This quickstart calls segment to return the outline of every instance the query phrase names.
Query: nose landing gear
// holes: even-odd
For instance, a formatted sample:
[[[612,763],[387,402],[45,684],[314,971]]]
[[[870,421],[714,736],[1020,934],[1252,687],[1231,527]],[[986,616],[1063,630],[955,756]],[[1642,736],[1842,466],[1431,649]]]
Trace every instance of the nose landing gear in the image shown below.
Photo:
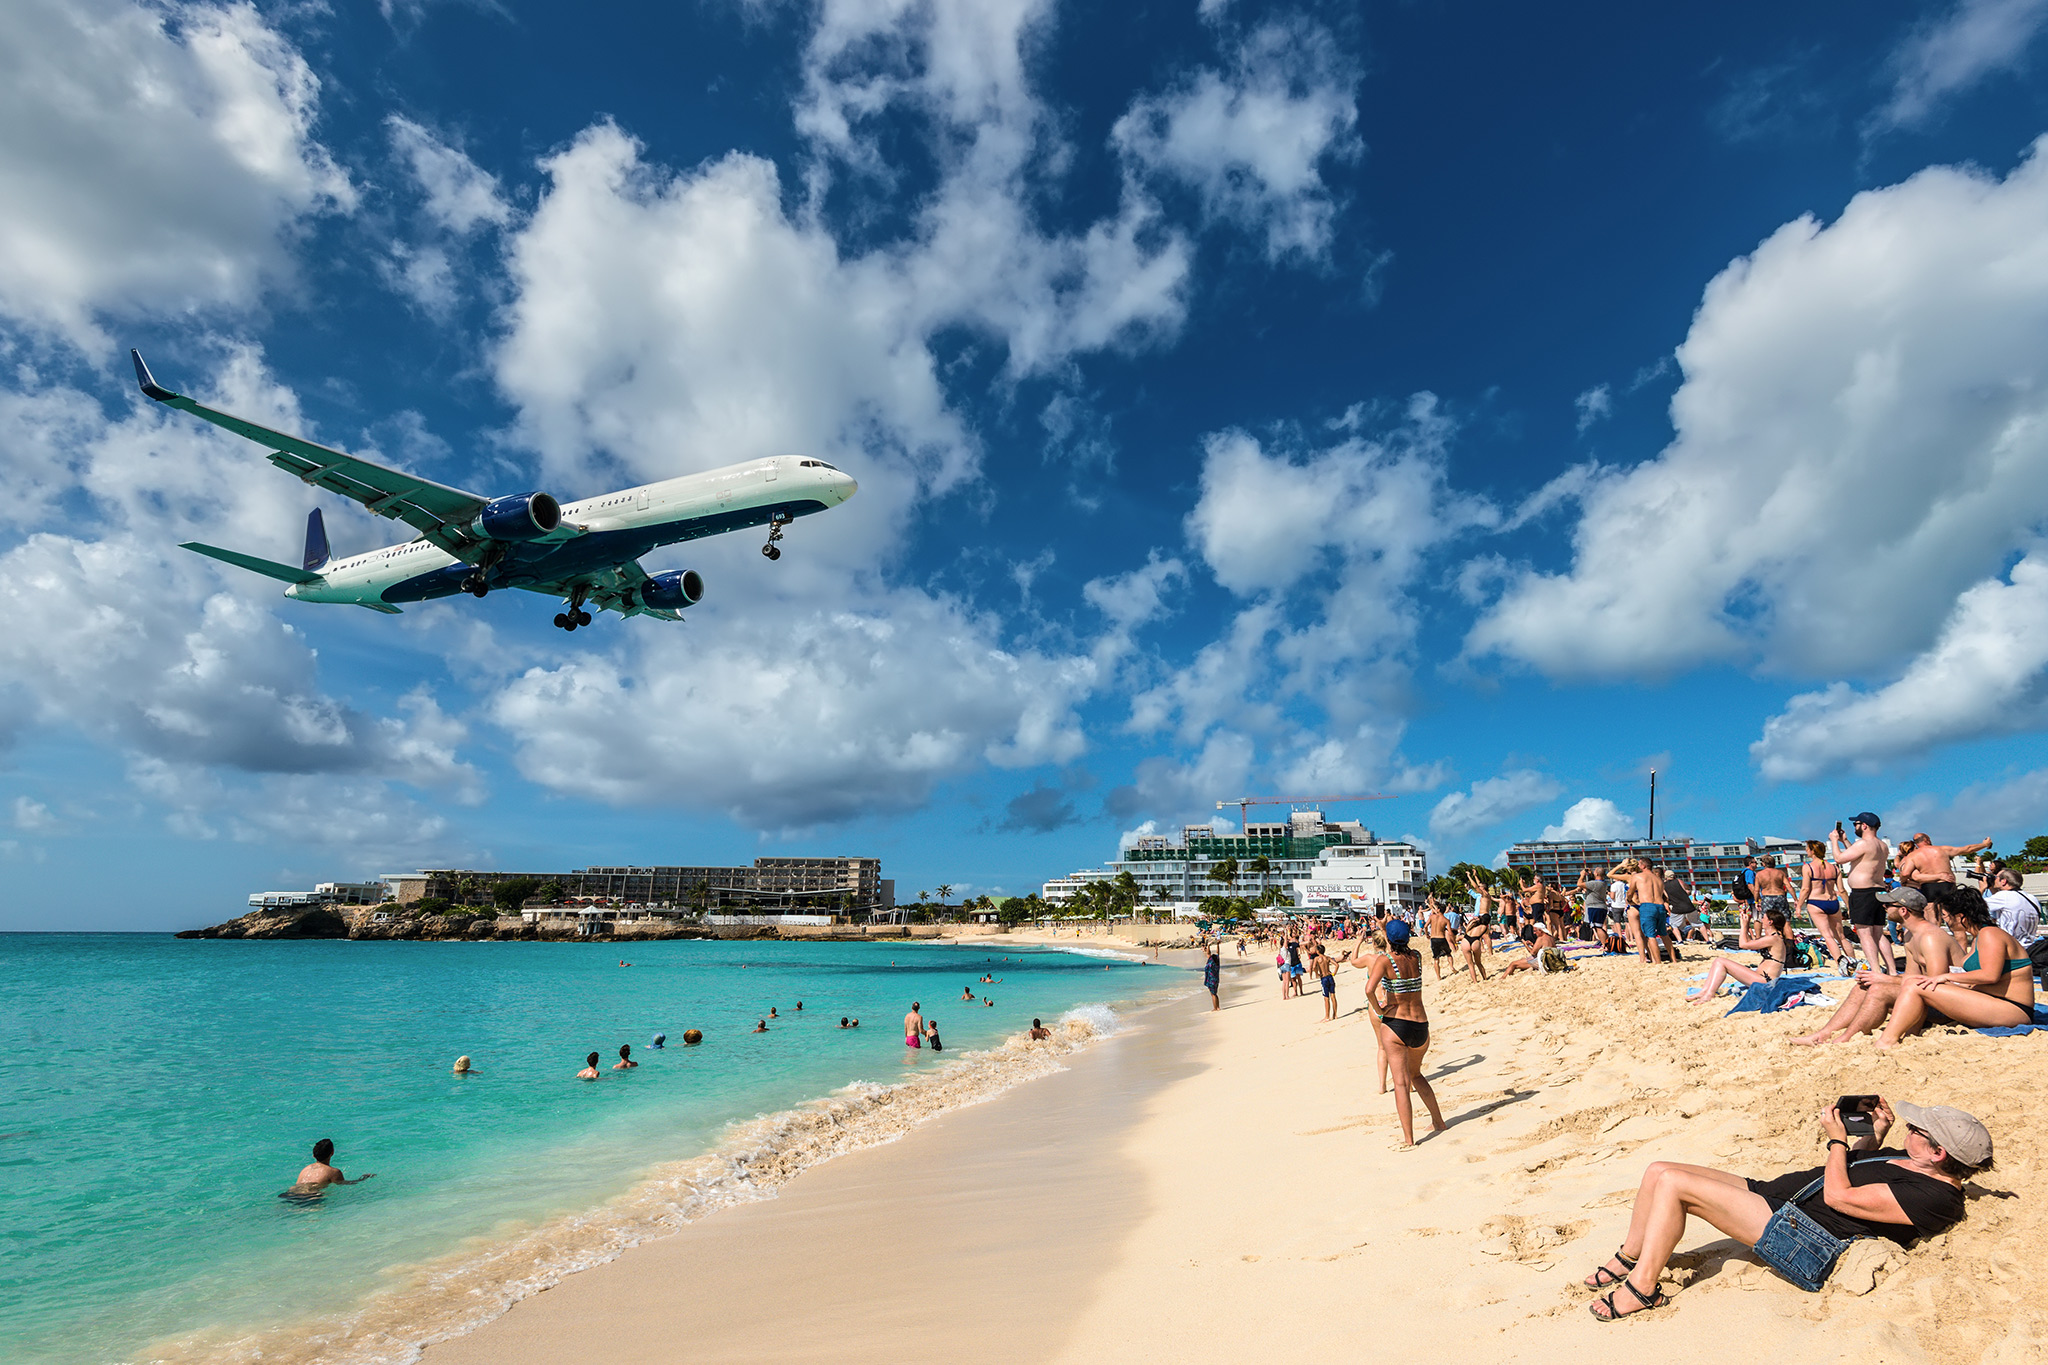
[[[772,562],[781,558],[781,551],[776,543],[783,538],[783,528],[793,519],[789,515],[777,513],[770,519],[768,540],[761,549],[761,553]]]

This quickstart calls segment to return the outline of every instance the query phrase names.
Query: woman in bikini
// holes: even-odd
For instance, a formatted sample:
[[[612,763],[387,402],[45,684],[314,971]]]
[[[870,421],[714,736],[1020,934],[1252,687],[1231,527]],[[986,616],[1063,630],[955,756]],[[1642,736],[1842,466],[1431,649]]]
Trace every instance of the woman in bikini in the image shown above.
[[[1702,1004],[1715,998],[1725,980],[1731,979],[1746,985],[1775,981],[1790,962],[1790,940],[1786,932],[1787,918],[1783,911],[1774,908],[1764,912],[1768,931],[1755,938],[1750,937],[1751,917],[1746,911],[1741,918],[1740,949],[1762,952],[1762,959],[1754,969],[1724,957],[1715,957],[1701,991],[1691,999],[1693,1004]]]
[[[1384,930],[1388,950],[1381,953],[1362,940],[1349,959],[1353,965],[1367,969],[1365,988],[1368,1012],[1373,1016],[1376,1037],[1392,1068],[1396,1110],[1406,1148],[1414,1146],[1411,1088],[1420,1093],[1431,1117],[1433,1131],[1447,1130],[1434,1093],[1423,1073],[1423,1060],[1428,1049],[1429,1027],[1421,996],[1420,956],[1409,949],[1410,928],[1405,921],[1393,919]]]
[[[1830,958],[1843,975],[1848,975],[1846,968],[1851,956],[1846,939],[1842,936],[1841,905],[1838,893],[1839,870],[1825,859],[1826,846],[1818,840],[1806,840],[1804,846],[1809,856],[1802,870],[1799,898],[1822,937]]]
[[[1888,1023],[1876,1046],[1887,1051],[1909,1033],[1918,1031],[1931,1021],[1947,1021],[1975,1028],[2022,1025],[2033,1023],[2034,966],[2026,950],[1995,922],[1995,916],[1976,888],[1959,887],[1944,894],[1942,900],[1954,936],[1973,945],[1960,970],[1940,977],[1908,976],[1902,983]]]

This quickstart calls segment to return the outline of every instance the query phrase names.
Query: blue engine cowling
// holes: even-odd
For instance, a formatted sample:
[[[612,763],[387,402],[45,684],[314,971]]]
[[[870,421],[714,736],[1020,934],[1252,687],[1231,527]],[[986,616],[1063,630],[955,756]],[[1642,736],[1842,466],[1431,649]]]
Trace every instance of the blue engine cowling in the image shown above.
[[[705,587],[701,576],[696,570],[683,570],[654,575],[639,593],[645,606],[675,610],[695,606],[702,598]]]
[[[488,502],[469,528],[473,535],[495,541],[522,542],[539,540],[559,528],[561,517],[560,508],[556,500],[546,493],[535,492],[498,498]]]

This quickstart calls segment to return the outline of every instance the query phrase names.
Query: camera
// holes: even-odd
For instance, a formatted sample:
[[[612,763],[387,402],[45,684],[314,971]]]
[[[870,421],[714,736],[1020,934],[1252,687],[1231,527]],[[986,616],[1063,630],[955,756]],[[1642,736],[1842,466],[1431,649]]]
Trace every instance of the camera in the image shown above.
[[[1844,1095],[1839,1098],[1836,1107],[1843,1123],[1845,1132],[1852,1138],[1874,1136],[1875,1130],[1873,1116],[1880,1097],[1874,1094],[1860,1095]]]

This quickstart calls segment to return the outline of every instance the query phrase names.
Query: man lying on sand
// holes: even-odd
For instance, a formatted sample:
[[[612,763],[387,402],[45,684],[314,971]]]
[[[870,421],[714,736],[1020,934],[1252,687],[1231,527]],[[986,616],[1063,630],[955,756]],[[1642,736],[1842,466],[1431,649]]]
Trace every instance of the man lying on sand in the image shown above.
[[[1830,1107],[1819,1118],[1828,1140],[1826,1165],[1761,1181],[1701,1166],[1658,1160],[1646,1169],[1632,1209],[1628,1232],[1615,1256],[1583,1282],[1593,1290],[1616,1286],[1589,1308],[1602,1322],[1665,1305],[1670,1297],[1657,1286],[1663,1270],[1693,1215],[1755,1251],[1758,1258],[1810,1293],[1820,1291],[1850,1238],[1886,1237],[1904,1248],[1916,1238],[1941,1233],[1964,1217],[1963,1179],[1992,1165],[1991,1135],[1975,1117],[1954,1108],[1898,1105],[1908,1133],[1900,1149],[1881,1147],[1896,1118],[1890,1105],[1879,1098],[1871,1115],[1873,1135],[1850,1141],[1838,1109]]]

